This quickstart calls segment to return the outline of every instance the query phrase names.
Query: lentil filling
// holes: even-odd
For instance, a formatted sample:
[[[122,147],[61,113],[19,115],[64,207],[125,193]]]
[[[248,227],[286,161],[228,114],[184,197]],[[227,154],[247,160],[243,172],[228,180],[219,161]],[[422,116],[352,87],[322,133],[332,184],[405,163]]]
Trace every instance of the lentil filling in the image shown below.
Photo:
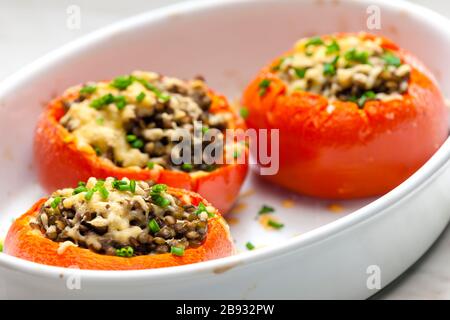
[[[181,150],[175,152],[174,145],[181,141],[180,132],[188,133],[191,138],[191,150],[199,145],[202,151],[210,142],[223,146],[223,132],[227,127],[232,116],[228,111],[211,112],[212,101],[205,83],[201,77],[187,81],[169,77],[164,77],[156,73],[136,71],[130,75],[120,76],[109,82],[87,83],[82,87],[76,87],[69,89],[64,102],[66,113],[59,121],[74,137],[79,148],[95,151],[97,155],[121,167],[147,167],[151,168],[155,166],[188,172],[200,170],[207,171],[213,170],[218,166],[207,161],[194,161],[192,156],[188,161],[181,160],[183,155]],[[212,142],[195,135],[195,127],[204,134],[211,128],[219,130],[219,135]]]
[[[180,199],[168,193],[166,185],[158,184],[152,186],[146,182],[123,179],[108,178],[104,181],[91,178],[85,183],[80,183],[76,189],[69,188],[56,191],[51,196],[42,206],[36,218],[30,221],[31,228],[40,230],[47,238],[56,242],[61,242],[61,246],[72,245],[90,249],[97,253],[127,257],[142,255],[166,253],[170,252],[175,255],[183,255],[185,249],[200,246],[206,238],[208,218],[215,215],[215,209],[200,203],[196,206],[190,204],[188,199]]]
[[[337,100],[355,102],[362,108],[367,100],[383,100],[402,99],[402,94],[407,91],[411,70],[411,66],[402,62],[400,58],[390,51],[385,49],[381,46],[382,42],[381,38],[367,39],[360,35],[341,37],[318,37],[302,39],[298,41],[292,53],[283,57],[271,68],[288,86],[288,93],[299,91],[306,91],[326,96],[330,101]],[[265,94],[268,83],[260,83],[261,94]]]

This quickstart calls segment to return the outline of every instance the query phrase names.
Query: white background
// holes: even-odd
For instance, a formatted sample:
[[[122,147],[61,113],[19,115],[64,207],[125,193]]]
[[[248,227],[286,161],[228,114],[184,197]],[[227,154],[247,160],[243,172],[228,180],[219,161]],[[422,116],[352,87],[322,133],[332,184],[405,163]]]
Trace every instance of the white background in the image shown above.
[[[148,10],[183,1],[184,0],[128,0],[124,1],[100,0],[0,0],[0,80],[44,54],[64,44],[96,29],[122,19]],[[444,234],[427,254],[404,275],[376,296],[377,298],[424,299],[450,299],[450,228]],[[67,18],[67,8],[71,5],[78,5],[81,9],[81,29],[71,30],[66,26]],[[427,6],[445,15],[450,17],[450,1],[438,0],[414,0],[414,2]]]

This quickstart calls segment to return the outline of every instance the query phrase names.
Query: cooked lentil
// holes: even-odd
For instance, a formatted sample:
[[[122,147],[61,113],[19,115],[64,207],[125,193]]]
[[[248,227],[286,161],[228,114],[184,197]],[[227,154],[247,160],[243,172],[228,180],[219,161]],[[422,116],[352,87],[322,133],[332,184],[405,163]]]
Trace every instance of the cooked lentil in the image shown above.
[[[402,99],[402,94],[407,91],[411,69],[410,65],[404,63],[394,53],[384,49],[381,45],[381,39],[365,39],[360,35],[335,38],[330,37],[302,39],[297,43],[292,54],[282,57],[272,69],[278,76],[288,84],[288,92],[305,91],[320,94],[332,100],[352,101],[363,107],[366,101],[376,99],[381,100]]]
[[[47,238],[65,245],[72,243],[81,247],[90,249],[98,253],[125,257],[172,252],[177,255],[183,254],[185,249],[201,245],[206,238],[208,229],[207,225],[209,216],[214,216],[215,209],[201,203],[197,206],[185,202],[167,192],[167,186],[160,184],[152,186],[147,182],[124,179],[120,181],[109,177],[105,181],[90,178],[86,184],[82,183],[75,189],[69,188],[56,191],[51,196],[42,206],[36,218],[29,221],[32,228],[40,230]],[[162,206],[154,201],[155,198],[168,200]],[[102,190],[107,191],[106,197]],[[90,198],[85,196],[90,192]]]
[[[212,103],[204,80],[200,78],[188,81],[162,76],[156,73],[137,71],[128,76],[120,76],[109,82],[88,83],[81,87],[70,88],[67,93],[74,93],[77,98],[65,99],[66,114],[59,121],[75,138],[80,149],[91,147],[99,156],[108,160],[121,167],[139,167],[143,168],[157,165],[166,168],[189,172],[201,170],[207,171],[214,170],[216,166],[207,165],[205,161],[197,165],[192,157],[188,166],[174,163],[181,159],[182,151],[174,152],[174,146],[179,140],[180,130],[186,130],[191,134],[192,148],[199,144],[202,149],[211,143],[223,144],[223,135],[216,141],[211,142],[194,136],[194,127],[196,122],[201,122],[203,126],[202,130],[204,134],[210,127],[224,132],[232,115],[226,111],[215,113],[209,112]]]

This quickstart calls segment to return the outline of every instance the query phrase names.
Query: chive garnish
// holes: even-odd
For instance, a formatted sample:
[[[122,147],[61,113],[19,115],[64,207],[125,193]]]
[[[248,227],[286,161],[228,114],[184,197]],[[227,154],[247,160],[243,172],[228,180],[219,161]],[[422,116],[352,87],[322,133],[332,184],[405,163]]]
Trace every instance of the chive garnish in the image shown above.
[[[181,247],[177,247],[173,246],[171,248],[171,254],[178,256],[183,256],[185,251],[185,249]]]
[[[401,61],[400,58],[389,52],[382,56],[382,58],[386,63],[387,65],[391,65],[397,67],[398,67],[401,65]]]
[[[323,40],[319,37],[313,37],[309,39],[305,44],[305,46],[306,48],[310,46],[315,46],[322,45],[324,44]]]
[[[305,76],[307,69],[308,68],[294,68],[294,71],[297,77],[300,77],[298,78],[303,79]]]
[[[51,206],[54,210],[56,208],[61,201],[63,199],[59,196],[58,196],[56,197],[55,197],[51,204]]]
[[[170,203],[170,200],[166,198],[159,194],[151,194],[151,198],[154,203],[160,207],[163,208],[167,207]]]
[[[238,158],[239,158],[241,154],[240,151],[236,150],[233,152],[233,158],[237,159]]]
[[[113,95],[109,93],[91,101],[90,106],[95,109],[100,109],[107,105],[114,102],[114,97]]]
[[[144,92],[140,92],[136,97],[136,101],[139,103],[140,103],[144,100],[146,95],[145,94]]]
[[[271,81],[272,80],[267,79],[263,79],[259,84],[259,94],[260,96],[264,96],[266,93],[270,85]]]
[[[119,248],[121,249],[116,249],[116,255],[122,257],[132,257],[134,253],[134,249],[130,246],[126,246],[128,247]]]
[[[3,252],[3,244],[0,240],[0,253]]]
[[[202,134],[206,134],[208,132],[209,128],[208,126],[202,126],[202,127],[201,131],[202,129]]]
[[[331,43],[332,44],[327,45],[326,50],[326,54],[331,54],[336,53],[340,51],[340,47],[336,40],[334,38]]]
[[[137,138],[137,136],[132,134],[130,134],[126,136],[126,140],[131,143],[132,142],[136,140]]]
[[[94,189],[91,189],[87,191],[85,195],[85,198],[87,201],[91,200],[95,191]]]
[[[79,193],[88,191],[89,190],[85,187],[87,186],[78,186],[78,187],[74,189],[73,194],[74,195],[79,194]]]
[[[263,205],[259,211],[258,214],[261,215],[270,213],[275,211],[276,210],[272,207],[265,205]]]
[[[80,89],[79,93],[82,95],[87,95],[91,94],[95,92],[97,88],[95,85],[88,85],[84,86],[84,87]]]
[[[155,219],[151,219],[153,220],[150,220],[148,225],[150,230],[151,230],[151,232],[155,234],[156,233],[160,231],[160,227],[156,220]]]
[[[247,108],[244,106],[243,105],[240,109],[240,115],[243,119],[247,119],[247,118],[249,114],[248,108]]]
[[[114,99],[114,101],[116,105],[116,107],[120,110],[124,109],[127,103],[126,98],[123,96],[116,96]]]
[[[149,169],[153,169],[155,164],[154,162],[149,161],[147,164],[147,168]]]
[[[134,77],[130,76],[118,76],[112,81],[111,86],[112,86],[120,90],[124,90],[130,85],[131,85],[134,79]]]
[[[273,220],[269,220],[268,223],[268,225],[272,227],[272,228],[279,229],[283,228],[284,226],[284,224],[278,222]]]
[[[285,60],[287,58],[283,57],[279,59],[276,65],[275,65],[270,69],[273,71],[279,71],[281,67],[281,66]]]
[[[323,73],[325,75],[331,75],[331,76],[336,74],[336,72],[335,68],[332,64],[328,63],[324,63],[323,68],[324,66]]]
[[[192,170],[193,168],[192,164],[188,163],[184,163],[181,165],[181,169],[184,171],[188,172]]]
[[[246,248],[249,250],[254,250],[255,248],[255,247],[251,242],[247,242],[246,244]]]
[[[101,149],[97,146],[94,146],[94,150],[97,156],[100,156],[102,153]]]
[[[359,51],[359,52],[355,49],[353,48],[345,53],[345,59],[349,61],[358,62],[362,64],[367,64],[368,62],[368,56],[369,58],[368,52],[364,51]]]
[[[356,100],[357,105],[358,103],[359,108],[363,108],[367,100],[372,100],[376,98],[376,94],[372,91],[368,91],[364,93],[360,98]]]
[[[151,191],[154,193],[158,193],[165,192],[167,189],[167,185],[163,184],[156,184],[152,186]]]
[[[99,190],[98,190],[102,198],[102,199],[106,200],[108,198],[109,194],[109,193],[105,186],[103,185],[99,187]]]
[[[136,181],[134,180],[130,180],[129,187],[130,185],[130,190],[133,194],[136,190]]]
[[[134,148],[139,149],[143,147],[144,146],[144,142],[140,139],[137,139],[131,143],[131,146]]]
[[[166,102],[170,100],[170,96],[169,95],[164,93],[159,89],[155,86],[149,82],[145,80],[141,79],[137,80],[147,89],[153,92],[156,96],[161,102]]]

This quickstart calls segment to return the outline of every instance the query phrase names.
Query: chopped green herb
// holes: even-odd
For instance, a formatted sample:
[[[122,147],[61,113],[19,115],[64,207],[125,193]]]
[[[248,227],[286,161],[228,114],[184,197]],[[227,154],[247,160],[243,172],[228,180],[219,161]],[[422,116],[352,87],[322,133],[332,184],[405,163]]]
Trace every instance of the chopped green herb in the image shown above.
[[[56,208],[61,201],[63,199],[59,196],[58,196],[56,197],[55,197],[51,204],[51,206],[54,210]]]
[[[0,243],[0,253],[3,252],[3,244],[1,240]]]
[[[130,134],[126,136],[127,141],[131,143],[132,142],[136,140],[137,138],[137,136],[132,134]]]
[[[323,74],[326,75],[332,76],[336,74],[336,69],[334,65],[330,63],[324,63],[323,68]]]
[[[209,127],[207,126],[202,126],[202,130],[201,128],[203,134],[205,134],[209,131]]]
[[[206,164],[204,167],[204,171],[210,172],[215,170],[218,167],[214,164]]]
[[[155,219],[151,219],[153,220],[150,220],[149,225],[148,223],[149,228],[151,231],[151,232],[155,234],[156,233],[160,231],[160,227],[156,220]]]
[[[104,118],[102,117],[100,117],[96,119],[96,123],[99,125],[103,125],[104,123]]]
[[[163,208],[167,207],[170,203],[170,200],[166,198],[159,194],[151,194],[151,198],[154,203],[159,206]]]
[[[91,94],[95,92],[97,88],[95,85],[88,85],[84,86],[84,87],[80,89],[79,93],[82,95],[87,95]]]
[[[327,45],[326,50],[326,54],[331,54],[336,53],[340,51],[340,47],[336,40],[334,39],[333,39],[331,44]]]
[[[109,194],[109,193],[105,186],[103,185],[101,185],[98,190],[102,198],[102,199],[106,200],[108,198]]]
[[[264,204],[260,210],[259,210],[258,214],[261,215],[270,213],[275,211],[276,210],[272,207],[265,205]]]
[[[102,153],[101,149],[97,146],[94,146],[94,149],[97,156],[100,156]]]
[[[118,185],[116,189],[118,189],[120,191],[130,191],[130,185],[128,184],[122,184]]]
[[[238,158],[239,158],[241,154],[240,151],[236,150],[233,152],[233,158],[237,159]]]
[[[243,105],[240,109],[240,115],[243,119],[247,119],[249,114],[248,108],[244,106]]]
[[[324,44],[323,40],[319,37],[313,37],[311,38],[306,42],[305,46],[306,48],[310,46],[315,46],[322,45]]]
[[[164,93],[155,86],[146,80],[140,79],[141,84],[147,89],[153,92],[156,96],[161,102],[168,102],[170,99],[170,95]]]
[[[134,148],[139,149],[143,147],[144,146],[144,142],[140,139],[137,139],[131,143],[131,146]]]
[[[183,256],[185,252],[185,249],[181,247],[177,247],[173,246],[171,248],[171,254],[178,256]]]
[[[246,248],[249,250],[254,250],[255,248],[255,247],[251,242],[247,242],[246,244]]]
[[[113,95],[109,93],[110,94],[106,94],[98,98],[91,101],[90,106],[91,107],[95,109],[100,109],[107,105],[114,102],[114,100],[115,100]]]
[[[120,110],[124,109],[127,103],[126,98],[124,96],[120,95],[121,96],[116,96],[114,99],[114,101],[116,105],[116,107]]]
[[[154,193],[158,193],[165,192],[167,189],[167,185],[163,184],[156,184],[152,186],[151,191]]]
[[[397,67],[398,67],[401,65],[401,61],[400,58],[391,53],[387,53],[382,57],[384,61],[385,61],[387,65],[391,65]]]
[[[86,186],[86,183],[82,181],[79,181],[77,185],[78,186]]]
[[[90,201],[92,198],[95,191],[94,189],[91,189],[87,191],[84,197],[85,197],[85,200]]]
[[[272,80],[267,79],[263,79],[259,84],[259,94],[260,96],[264,96],[266,93],[270,85],[271,81]]]
[[[279,71],[281,67],[281,66],[286,59],[287,58],[283,57],[279,59],[276,65],[275,65],[270,69],[273,71]]]
[[[348,61],[357,62],[363,64],[367,64],[369,55],[368,52],[364,51],[359,51],[359,52],[355,49],[353,48],[345,53],[345,59]]]
[[[153,169],[155,164],[155,163],[150,161],[150,162],[147,163],[147,168],[149,169]]]
[[[294,69],[296,76],[300,78],[301,79],[303,79],[305,76],[307,69],[308,68],[294,68]]]
[[[78,186],[78,187],[74,189],[73,194],[74,195],[79,194],[79,193],[88,191],[87,187],[82,185],[83,186]]]
[[[278,222],[273,220],[269,220],[268,223],[269,226],[276,229],[280,229],[284,227],[284,224]]]
[[[132,257],[134,253],[134,249],[130,246],[126,246],[128,247],[119,248],[121,249],[116,249],[116,255],[122,257]]]
[[[184,163],[181,165],[181,169],[184,171],[188,171],[186,172],[192,171],[193,167],[192,164],[188,163]]]
[[[129,183],[130,189],[130,191],[134,193],[136,190],[136,181],[134,180],[130,180],[130,185]]]
[[[198,215],[203,212],[207,212],[206,207],[203,203],[204,202],[200,202],[198,205],[197,210],[195,212],[196,215]]]
[[[372,100],[376,98],[376,94],[372,91],[367,91],[358,99],[357,99],[356,103],[358,104],[359,108],[363,108],[367,100]]]
[[[111,86],[112,86],[120,90],[124,90],[130,85],[131,85],[134,79],[134,77],[130,76],[118,76],[112,81]]]
[[[139,103],[140,103],[145,99],[146,95],[144,92],[140,92],[136,97],[136,101]]]

